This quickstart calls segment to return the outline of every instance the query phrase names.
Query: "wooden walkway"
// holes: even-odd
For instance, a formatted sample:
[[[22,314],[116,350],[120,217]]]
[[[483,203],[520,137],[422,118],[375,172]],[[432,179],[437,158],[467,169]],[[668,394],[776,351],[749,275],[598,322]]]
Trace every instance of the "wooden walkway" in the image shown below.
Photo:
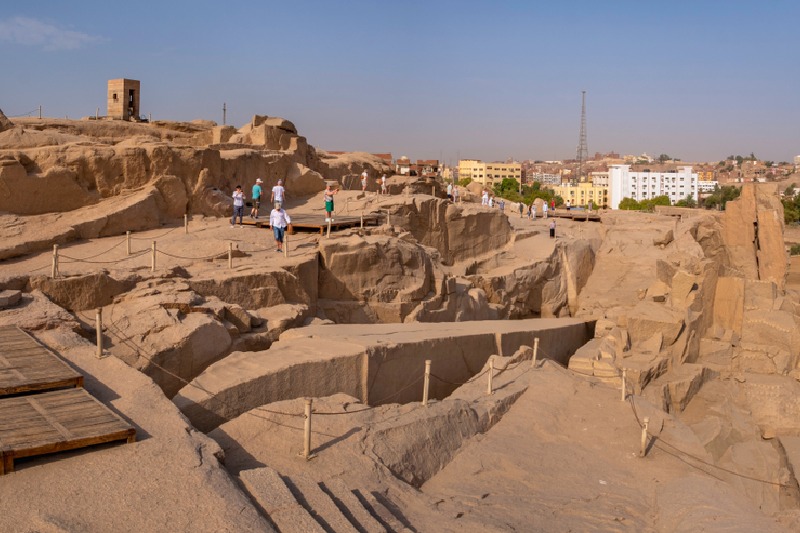
[[[0,330],[0,397],[25,392],[47,390],[66,387],[83,387],[83,377],[64,362],[41,345],[33,338],[15,326],[2,326]]]
[[[122,440],[129,442],[135,441],[135,429],[91,396],[83,388],[75,388],[10,398],[0,399],[0,475],[14,471],[14,459],[69,450],[97,444]]]
[[[0,327],[0,475],[14,471],[14,459],[85,447],[96,444],[121,440],[131,442],[135,441],[135,429],[82,389],[84,378],[57,356],[49,351],[29,335],[15,326]]]
[[[548,217],[565,218],[571,219],[577,222],[586,221],[598,222],[601,221],[600,214],[595,211],[590,213],[590,212],[583,210],[552,210],[548,211]]]
[[[326,232],[328,224],[324,216],[312,215],[291,215],[292,222],[292,226],[295,231],[318,231],[321,235]],[[335,231],[348,228],[360,227],[361,221],[360,215],[356,216],[342,215],[336,215],[331,222],[331,230]],[[269,216],[253,219],[246,217],[243,221],[243,225],[267,228],[269,227]],[[375,226],[379,225],[383,215],[371,214],[364,214],[364,226],[372,225]]]

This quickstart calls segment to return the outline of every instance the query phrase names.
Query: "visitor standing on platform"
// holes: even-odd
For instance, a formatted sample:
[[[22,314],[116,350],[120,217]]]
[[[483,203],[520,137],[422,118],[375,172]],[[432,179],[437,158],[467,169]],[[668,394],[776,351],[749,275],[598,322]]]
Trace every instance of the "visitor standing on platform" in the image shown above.
[[[552,219],[549,225],[549,230],[550,238],[555,238],[556,227],[556,223],[555,219]]]
[[[271,197],[270,199],[271,203],[279,203],[283,205],[285,198],[285,189],[282,184],[282,180],[279,179],[276,186],[273,187]]]
[[[237,216],[239,220],[239,227],[242,227],[243,219],[244,205],[244,201],[245,197],[241,185],[237,185],[232,195],[233,201],[233,216],[231,220],[231,228],[235,227],[235,223]]]
[[[286,228],[291,222],[291,218],[279,202],[274,202],[274,208],[270,214],[270,225],[273,230],[274,237],[276,244],[276,252],[282,252],[282,251]]]
[[[546,201],[545,201],[542,206],[543,216],[544,219],[547,219],[548,211],[548,205]]]
[[[326,222],[332,218],[334,210],[334,196],[338,191],[340,189],[331,189],[331,185],[327,183],[326,188],[324,195],[324,202],[326,214]]]
[[[262,192],[261,184],[264,182],[258,177],[255,184],[252,189],[252,208],[250,216],[251,218],[256,219],[258,218],[258,213],[260,205],[260,200]]]

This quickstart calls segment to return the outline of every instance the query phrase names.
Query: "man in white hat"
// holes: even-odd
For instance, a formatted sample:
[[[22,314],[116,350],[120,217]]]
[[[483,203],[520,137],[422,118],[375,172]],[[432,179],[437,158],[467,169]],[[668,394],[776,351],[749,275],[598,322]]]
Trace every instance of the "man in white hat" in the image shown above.
[[[258,212],[260,205],[260,198],[262,194],[262,190],[261,185],[264,182],[258,177],[252,189],[252,208],[250,216],[251,218],[256,219],[258,218]]]
[[[285,190],[282,184],[282,180],[279,179],[276,186],[273,187],[270,201],[274,204],[275,203],[280,203],[281,205],[284,203],[285,195]]]

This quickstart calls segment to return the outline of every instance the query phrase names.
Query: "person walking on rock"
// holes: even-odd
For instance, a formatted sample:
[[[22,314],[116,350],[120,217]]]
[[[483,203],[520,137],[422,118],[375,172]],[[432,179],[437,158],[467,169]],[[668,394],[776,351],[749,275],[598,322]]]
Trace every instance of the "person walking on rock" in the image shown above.
[[[385,174],[383,174],[381,178],[381,194],[386,195],[387,193],[386,179],[387,179]]]
[[[362,172],[361,176],[361,180],[362,192],[366,192],[367,185],[368,173],[366,169]]]
[[[232,195],[233,201],[233,216],[231,220],[231,228],[235,227],[235,222],[238,215],[239,221],[239,227],[242,227],[243,219],[244,205],[244,201],[245,197],[241,185],[237,185]]]
[[[522,218],[525,216],[523,215],[524,209],[524,202],[520,201],[519,204],[518,208],[519,210],[520,218]]]
[[[283,243],[287,226],[291,223],[291,219],[287,212],[284,210],[279,202],[274,202],[274,208],[270,214],[270,225],[273,230],[274,237],[276,244],[276,252],[282,252]]]
[[[258,213],[260,205],[260,200],[262,192],[261,184],[264,182],[258,177],[255,184],[252,189],[252,209],[250,215],[251,218],[256,219],[258,218]]]
[[[457,203],[459,198],[458,187],[456,186],[454,186],[453,191],[453,202],[456,203]]]
[[[282,184],[282,180],[279,179],[276,186],[272,188],[271,200],[270,198],[271,203],[279,203],[283,205],[285,197],[285,190]]]
[[[549,230],[550,238],[555,238],[556,227],[556,223],[555,219],[552,219],[549,225]]]
[[[535,222],[536,216],[536,209],[535,202],[530,203],[529,212],[529,219],[534,220]]]
[[[482,205],[490,206],[490,202],[488,189],[484,189],[482,193],[482,202],[481,200]]]
[[[324,193],[324,202],[326,214],[326,222],[332,218],[334,210],[334,196],[338,191],[340,189],[332,189],[330,184],[326,184],[326,189]]]
[[[548,205],[546,201],[545,201],[542,206],[543,214],[543,218],[546,219],[547,219],[548,209]]]
[[[447,188],[447,198],[452,201],[453,199],[453,185],[452,183],[448,183]]]

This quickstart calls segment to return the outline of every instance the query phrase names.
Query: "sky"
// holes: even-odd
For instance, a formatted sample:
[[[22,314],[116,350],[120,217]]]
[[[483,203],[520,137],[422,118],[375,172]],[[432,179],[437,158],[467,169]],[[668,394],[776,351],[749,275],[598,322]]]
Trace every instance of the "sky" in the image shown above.
[[[107,79],[126,78],[141,80],[141,113],[157,120],[223,120],[223,102],[227,107],[227,123],[241,128],[256,114],[282,117],[292,121],[313,146],[327,150],[386,152],[415,159],[439,159],[448,164],[466,157],[488,161],[574,158],[579,139],[582,91],[586,91],[586,129],[589,154],[613,151],[623,154],[666,154],[688,161],[709,161],[753,153],[762,160],[787,161],[800,154],[800,3],[795,0],[749,1],[728,0],[484,1],[241,1],[173,0],[128,2],[3,0],[0,19],[0,109],[11,118],[43,109],[44,116],[77,118],[106,112]]]

